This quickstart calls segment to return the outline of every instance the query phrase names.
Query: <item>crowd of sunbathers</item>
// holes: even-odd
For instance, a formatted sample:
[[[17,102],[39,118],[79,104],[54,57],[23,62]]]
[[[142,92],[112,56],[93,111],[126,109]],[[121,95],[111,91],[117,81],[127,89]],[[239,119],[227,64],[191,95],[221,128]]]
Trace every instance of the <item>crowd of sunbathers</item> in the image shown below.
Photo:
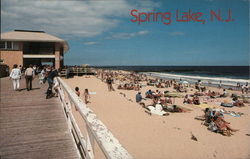
[[[172,98],[183,98],[183,103],[186,104],[201,105],[199,104],[206,103],[210,100],[216,100],[220,101],[225,100],[221,104],[221,106],[228,107],[235,106],[240,107],[246,105],[243,103],[249,103],[249,99],[244,98],[244,96],[238,96],[233,93],[231,97],[232,101],[227,101],[230,96],[226,89],[222,89],[223,91],[222,93],[210,90],[202,84],[200,80],[194,84],[194,88],[193,86],[187,82],[173,80],[169,80],[149,77],[144,74],[139,74],[134,72],[116,71],[111,71],[97,70],[97,77],[104,81],[111,80],[112,82],[116,81],[117,89],[130,90],[134,90],[139,92],[136,95],[136,102],[143,106],[146,110],[147,113],[152,114],[165,115],[169,115],[168,111],[169,112],[186,112],[187,110],[182,107],[175,105]],[[205,123],[211,131],[220,132],[225,135],[230,135],[236,130],[231,128],[228,123],[223,118],[223,114],[212,109],[206,108],[204,117],[206,122]],[[150,89],[145,92],[145,98],[142,97],[142,93],[140,91],[143,86],[141,82],[145,82],[149,86],[153,86],[157,88],[173,88],[176,92],[171,92],[168,90],[162,92],[159,90],[154,91]],[[148,106],[142,100],[153,100]],[[193,93],[188,95],[188,89],[197,90]]]
[[[200,99],[200,97],[209,97],[211,99],[224,98],[229,97],[229,93],[224,89],[223,88],[223,93],[212,91],[208,89],[204,86],[200,80],[194,84],[194,89],[198,90],[192,94],[187,94],[187,89],[190,85],[188,82],[185,84],[181,82],[177,82],[175,79],[171,80],[162,79],[158,78],[149,78],[147,75],[143,74],[139,74],[134,72],[116,71],[107,70],[105,71],[100,69],[98,70],[97,71],[97,77],[99,77],[102,81],[106,81],[108,85],[109,90],[114,90],[113,86],[111,85],[115,82],[113,81],[117,81],[120,82],[116,84],[118,84],[117,89],[130,90],[141,91],[139,90],[143,87],[142,86],[141,82],[145,82],[150,86],[154,86],[157,88],[168,88],[172,87],[176,92],[177,93],[186,93],[186,95],[179,94],[184,98],[183,103],[188,104],[192,104],[199,105],[202,103]],[[221,102],[221,106],[229,107],[236,106],[240,107],[249,102],[249,100],[244,98],[240,100],[241,97],[234,97],[232,96],[232,102],[225,100]],[[158,97],[159,98],[155,99],[150,96],[152,96],[150,92],[150,90],[146,95],[146,97],[153,98],[153,102],[156,103],[159,99],[162,104],[165,104],[170,99],[162,98],[167,95],[162,93],[159,95],[158,89],[155,93],[156,93]],[[172,96],[167,96],[168,97],[172,98],[170,97]]]
[[[141,87],[139,84],[130,83],[126,83],[124,84],[119,84],[117,88],[117,89],[132,90],[139,91]]]
[[[147,80],[145,75],[133,73],[129,74],[125,74],[124,72],[120,71],[109,71],[97,70],[97,77],[101,79],[102,81],[106,81],[109,87],[109,89],[114,90],[112,84],[114,81],[115,80],[120,82],[117,87],[117,89],[132,90],[134,90],[139,91],[141,87],[140,83],[138,82]]]

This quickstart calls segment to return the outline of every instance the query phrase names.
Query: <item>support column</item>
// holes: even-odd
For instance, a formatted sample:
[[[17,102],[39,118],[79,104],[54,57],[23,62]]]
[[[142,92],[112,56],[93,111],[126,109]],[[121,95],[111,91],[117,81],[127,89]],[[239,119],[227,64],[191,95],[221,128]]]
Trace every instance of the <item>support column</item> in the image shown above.
[[[60,48],[58,43],[56,43],[55,46],[55,68],[58,69],[60,68]]]

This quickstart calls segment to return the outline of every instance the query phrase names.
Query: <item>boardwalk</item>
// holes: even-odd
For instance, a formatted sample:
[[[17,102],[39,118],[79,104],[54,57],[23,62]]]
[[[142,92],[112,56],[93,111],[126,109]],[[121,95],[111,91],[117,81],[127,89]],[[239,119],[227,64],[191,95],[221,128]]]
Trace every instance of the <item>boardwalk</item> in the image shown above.
[[[12,91],[11,81],[6,78],[1,78],[0,111],[0,151],[1,159],[6,159],[10,158],[17,159],[21,158],[26,159],[33,158],[37,159],[52,158],[64,159],[79,158],[76,147],[72,138],[69,132],[64,114],[58,99],[54,98],[46,100],[44,93],[48,85],[39,85],[37,80],[34,80],[34,90],[30,91],[23,90],[19,92],[15,91]],[[25,87],[24,81],[22,78],[21,88]]]

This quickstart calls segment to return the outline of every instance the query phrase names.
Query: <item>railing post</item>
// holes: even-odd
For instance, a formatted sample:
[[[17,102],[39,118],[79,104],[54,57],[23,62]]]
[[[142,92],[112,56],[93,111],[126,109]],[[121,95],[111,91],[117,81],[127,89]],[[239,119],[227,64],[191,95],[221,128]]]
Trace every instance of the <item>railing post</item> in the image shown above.
[[[68,118],[67,122],[68,120],[68,125],[70,129],[72,129],[72,125],[70,117],[71,109],[72,104],[71,100],[69,100],[67,106],[66,104],[66,109]]]
[[[94,138],[90,130],[89,129],[89,128],[86,124],[87,132],[87,136],[86,143],[87,151],[89,152],[90,156],[94,158]]]

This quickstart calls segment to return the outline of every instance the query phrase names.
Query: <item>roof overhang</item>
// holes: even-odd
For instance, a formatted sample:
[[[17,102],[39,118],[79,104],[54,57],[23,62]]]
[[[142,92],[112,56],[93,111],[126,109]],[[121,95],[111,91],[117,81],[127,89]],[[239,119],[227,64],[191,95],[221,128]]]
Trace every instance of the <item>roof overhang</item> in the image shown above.
[[[60,43],[64,49],[64,53],[66,53],[69,49],[68,43],[64,40],[52,35],[46,33],[41,31],[28,31],[16,30],[16,31],[1,33],[1,41],[8,41],[25,42],[51,42]]]

